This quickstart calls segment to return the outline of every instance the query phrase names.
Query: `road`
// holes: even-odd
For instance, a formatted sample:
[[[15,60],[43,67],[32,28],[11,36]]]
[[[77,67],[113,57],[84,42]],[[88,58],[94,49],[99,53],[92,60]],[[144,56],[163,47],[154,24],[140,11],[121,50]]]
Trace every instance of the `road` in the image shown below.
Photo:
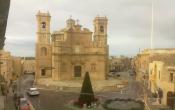
[[[68,102],[75,99],[79,96],[78,95],[77,93],[61,92],[51,91],[46,91],[40,90],[41,93],[40,96],[36,97],[30,97],[29,99],[32,103],[35,109],[36,107],[36,110],[58,110],[58,107],[61,110],[69,110],[67,106],[66,108],[66,104],[70,103]]]
[[[78,93],[67,92],[63,92],[51,90],[38,90],[40,91],[40,95],[38,96],[31,97],[26,95],[36,110],[58,110],[58,107],[61,110],[69,110],[68,107],[65,107],[68,102],[69,104],[69,101],[77,99],[78,95]],[[25,95],[26,93],[26,89],[31,87],[33,83],[33,79],[34,79],[33,75],[23,75],[21,78],[21,90]]]
[[[77,99],[79,95],[78,93],[68,92],[64,92],[52,90],[40,90],[40,95],[38,96],[32,97],[28,97],[28,99],[29,99],[36,110],[59,110],[57,109],[64,110],[69,110],[69,109],[66,104],[68,104],[71,100],[75,100]],[[133,80],[130,80],[129,82],[129,86],[126,88],[121,92],[97,92],[96,91],[95,96],[100,97],[102,102],[106,100],[106,99],[121,98],[137,98],[142,99],[142,90],[139,83]],[[21,79],[21,89],[24,93],[26,92],[25,90],[30,87],[32,86],[34,77],[31,75],[24,75]],[[130,79],[132,79],[131,77]]]

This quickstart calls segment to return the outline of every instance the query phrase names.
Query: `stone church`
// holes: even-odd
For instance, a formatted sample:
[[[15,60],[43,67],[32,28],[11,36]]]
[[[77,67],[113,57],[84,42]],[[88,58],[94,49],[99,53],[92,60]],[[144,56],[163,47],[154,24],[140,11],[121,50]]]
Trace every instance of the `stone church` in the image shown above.
[[[36,79],[47,78],[49,78],[55,81],[64,80],[68,80],[83,79],[84,76],[86,72],[89,72],[92,80],[102,80],[106,79],[106,75],[108,72],[108,53],[109,47],[107,43],[107,25],[108,21],[107,17],[98,17],[100,16],[95,17],[94,21],[93,22],[94,28],[94,32],[91,31],[87,28],[82,28],[82,26],[77,22],[74,19],[70,18],[66,21],[66,26],[62,29],[51,33],[50,30],[50,25],[51,17],[49,13],[50,12],[44,13],[39,11],[36,16],[37,20],[37,30],[36,53]]]

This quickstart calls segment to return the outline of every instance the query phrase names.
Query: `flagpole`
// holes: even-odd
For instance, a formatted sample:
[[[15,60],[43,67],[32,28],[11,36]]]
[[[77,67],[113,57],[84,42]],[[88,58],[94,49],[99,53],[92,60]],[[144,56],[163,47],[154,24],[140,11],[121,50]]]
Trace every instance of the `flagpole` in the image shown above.
[[[153,0],[152,1],[152,8],[151,21],[151,49],[155,48],[153,46],[153,42],[154,38],[153,40],[154,34],[154,4]]]

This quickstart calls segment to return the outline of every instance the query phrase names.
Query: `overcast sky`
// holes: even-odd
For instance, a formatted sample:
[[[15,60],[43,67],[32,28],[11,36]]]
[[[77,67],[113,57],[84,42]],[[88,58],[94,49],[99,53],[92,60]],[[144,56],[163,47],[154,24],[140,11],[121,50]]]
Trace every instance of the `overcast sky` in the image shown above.
[[[52,17],[51,20],[51,31],[59,30],[65,26],[65,22],[72,14],[72,18],[79,19],[81,25],[88,28],[93,31],[93,22],[94,17],[98,15],[103,16],[107,16],[109,20],[108,29],[108,42],[110,50],[110,55],[126,55],[132,56],[138,53],[139,49],[150,48],[150,41],[151,19],[151,0],[11,0],[11,5],[8,22],[6,34],[6,44],[5,49],[12,52],[13,55],[20,56],[35,56],[36,26],[36,20],[35,16],[38,10],[45,11],[49,11]],[[154,0],[154,21],[155,19],[154,26],[154,47],[159,48],[171,48],[175,47],[175,0]]]

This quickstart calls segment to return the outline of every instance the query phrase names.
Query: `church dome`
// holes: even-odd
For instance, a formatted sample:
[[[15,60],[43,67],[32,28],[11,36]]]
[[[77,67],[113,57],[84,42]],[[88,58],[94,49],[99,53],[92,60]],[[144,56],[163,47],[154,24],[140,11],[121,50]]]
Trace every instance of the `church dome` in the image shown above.
[[[71,18],[69,18],[66,22],[67,24],[68,29],[69,28],[74,26],[75,24],[75,20],[74,20]]]

